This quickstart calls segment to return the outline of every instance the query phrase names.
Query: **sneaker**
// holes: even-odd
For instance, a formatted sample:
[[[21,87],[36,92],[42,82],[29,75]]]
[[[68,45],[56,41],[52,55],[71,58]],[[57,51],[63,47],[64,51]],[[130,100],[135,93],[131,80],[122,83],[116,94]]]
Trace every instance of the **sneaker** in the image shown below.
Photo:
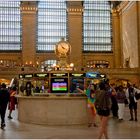
[[[133,118],[132,118],[128,121],[133,121]]]
[[[14,119],[10,116],[8,116],[9,119]]]
[[[119,118],[119,121],[123,121],[122,117],[120,120]]]

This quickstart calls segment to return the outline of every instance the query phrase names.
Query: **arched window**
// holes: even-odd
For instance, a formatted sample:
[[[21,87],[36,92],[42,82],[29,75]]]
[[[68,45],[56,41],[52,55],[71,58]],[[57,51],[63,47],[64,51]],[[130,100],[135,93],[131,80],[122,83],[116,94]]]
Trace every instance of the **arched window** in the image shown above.
[[[21,27],[20,10],[20,2],[18,1],[0,1],[0,51],[20,51],[21,49]]]
[[[87,51],[102,52],[112,52],[112,33],[111,16],[111,6],[109,1],[87,1],[85,0],[84,3],[83,23],[83,51]]]
[[[57,61],[58,60],[47,60],[41,63],[41,69],[42,73],[44,71],[49,71],[53,69],[53,65],[56,65]]]
[[[49,1],[51,0],[48,0],[44,1],[39,1],[38,6],[38,23],[37,32],[38,30],[37,37],[37,51],[54,51],[55,47],[55,44],[59,42],[60,41],[62,37],[66,38],[67,32],[66,24],[67,20],[66,9],[66,1],[64,0],[55,0]]]
[[[48,67],[52,67],[54,63],[55,64],[58,62],[55,60],[48,60],[43,63]]]

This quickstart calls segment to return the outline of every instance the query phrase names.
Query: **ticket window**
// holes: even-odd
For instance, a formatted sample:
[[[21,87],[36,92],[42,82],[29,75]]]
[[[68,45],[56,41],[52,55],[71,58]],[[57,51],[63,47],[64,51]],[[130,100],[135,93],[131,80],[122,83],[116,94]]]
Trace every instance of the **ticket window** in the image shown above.
[[[76,73],[71,73],[69,74],[70,78],[70,93],[81,93],[81,91],[84,91],[84,83],[85,73],[74,72]]]
[[[79,93],[79,89],[78,91],[77,88],[82,89],[80,90],[84,91],[84,78],[71,78],[70,81],[70,93]]]
[[[48,93],[49,91],[49,74],[47,73],[35,73],[34,76],[33,84],[34,86],[34,93]]]
[[[48,80],[36,79],[32,81],[33,87],[33,92],[36,93],[48,93],[49,91],[49,81]]]
[[[25,93],[26,87],[27,82],[31,82],[32,85],[32,82],[33,74],[20,74],[19,77],[19,92],[22,94],[27,94]]]
[[[49,75],[48,73],[42,74],[43,73],[39,73],[35,74],[20,74],[19,77],[19,82],[20,80],[19,85],[20,92],[22,92],[24,94],[25,89],[26,85],[27,82],[31,82],[32,88],[31,86],[32,93],[44,93],[49,92]]]

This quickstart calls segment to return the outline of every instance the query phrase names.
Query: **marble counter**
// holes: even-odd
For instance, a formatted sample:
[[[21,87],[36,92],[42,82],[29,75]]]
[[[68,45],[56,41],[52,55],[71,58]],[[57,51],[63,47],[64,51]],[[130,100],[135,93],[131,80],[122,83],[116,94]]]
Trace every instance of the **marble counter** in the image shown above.
[[[19,121],[29,123],[39,124],[52,125],[84,125],[88,123],[87,108],[87,98],[85,97],[75,96],[69,97],[71,96],[62,96],[58,95],[46,96],[19,96],[21,95],[17,96],[18,100],[18,117]]]

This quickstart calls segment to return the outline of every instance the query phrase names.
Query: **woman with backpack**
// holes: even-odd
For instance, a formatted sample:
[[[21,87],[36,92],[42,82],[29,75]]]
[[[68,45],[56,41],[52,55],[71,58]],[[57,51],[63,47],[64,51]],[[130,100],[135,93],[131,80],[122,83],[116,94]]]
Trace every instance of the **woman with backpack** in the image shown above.
[[[96,91],[95,101],[95,105],[97,110],[97,114],[99,115],[100,119],[100,126],[101,124],[100,129],[98,139],[101,139],[104,134],[104,136],[107,140],[108,138],[107,128],[108,124],[108,119],[110,114],[111,106],[111,92],[110,88],[109,83],[108,81],[104,81],[100,83],[99,86],[99,90]]]

